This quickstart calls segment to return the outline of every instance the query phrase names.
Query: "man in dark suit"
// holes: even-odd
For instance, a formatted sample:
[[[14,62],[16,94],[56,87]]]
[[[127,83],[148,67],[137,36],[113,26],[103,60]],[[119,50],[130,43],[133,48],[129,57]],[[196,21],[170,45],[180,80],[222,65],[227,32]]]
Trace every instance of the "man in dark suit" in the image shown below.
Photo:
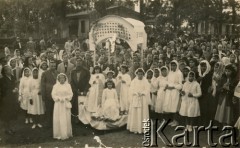
[[[56,82],[56,80],[58,73],[56,69],[56,61],[52,60],[49,63],[49,70],[45,71],[42,75],[41,80],[41,91],[42,97],[45,103],[46,107],[46,117],[47,117],[46,121],[47,127],[52,127],[53,125],[53,111],[54,103],[53,99],[51,95],[52,89]]]
[[[90,78],[90,74],[89,70],[85,68],[84,63],[84,61],[80,58],[79,57],[76,61],[76,69],[72,70],[71,75],[71,85],[73,93],[72,106],[72,112],[74,115],[78,115],[78,96],[86,96],[87,93],[90,86],[89,83]],[[80,121],[77,118],[75,121],[76,123]]]
[[[23,48],[24,50],[23,45],[21,42],[19,37],[17,37],[15,43],[14,41],[14,45],[12,46],[14,46],[14,50],[17,49],[19,49],[21,54],[23,54],[24,53]]]
[[[63,59],[62,63],[59,64],[57,70],[59,73],[65,73],[67,76],[70,81],[70,74],[71,72],[74,68],[75,67],[74,64],[70,63],[70,61],[68,59],[68,55],[66,52],[64,55],[63,53],[62,59]]]

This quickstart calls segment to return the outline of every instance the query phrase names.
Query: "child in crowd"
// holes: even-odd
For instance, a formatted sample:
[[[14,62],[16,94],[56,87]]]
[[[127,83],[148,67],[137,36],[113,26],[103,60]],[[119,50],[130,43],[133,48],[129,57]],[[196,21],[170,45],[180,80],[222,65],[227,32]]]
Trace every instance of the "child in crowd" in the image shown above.
[[[31,70],[28,68],[26,68],[23,70],[23,74],[21,80],[20,78],[19,93],[19,98],[20,106],[25,112],[25,123],[27,124],[30,123],[28,122],[33,123],[32,118],[30,118],[29,114],[27,112],[28,108],[30,104],[30,86],[31,74]]]
[[[149,84],[147,80],[144,76],[145,71],[141,68],[138,68],[135,73],[136,76],[131,83],[130,90],[130,103],[128,119],[127,124],[127,128],[130,132],[134,132],[136,135],[137,133],[139,134],[143,133],[143,121],[149,119],[149,110],[148,106],[151,105],[150,92]]]
[[[118,75],[116,78],[116,88],[117,92],[120,102],[120,114],[126,114],[128,113],[129,101],[129,89],[131,82],[131,78],[129,74],[126,72],[128,72],[128,68],[127,65],[121,65],[119,74]]]
[[[158,82],[158,86],[159,88],[157,93],[157,97],[155,105],[155,112],[159,114],[163,114],[164,112],[164,108],[166,104],[164,103],[166,103],[165,98],[166,90],[168,83],[168,78],[167,80],[168,72],[168,68],[166,66],[162,66],[164,67],[161,67],[160,71],[160,75],[157,81]]]
[[[101,106],[102,108],[102,114],[105,120],[115,121],[116,120],[120,117],[119,114],[119,103],[117,93],[116,91],[114,82],[112,80],[108,80],[105,84],[105,89],[103,90]]]
[[[88,99],[87,104],[87,110],[92,113],[96,112],[99,107],[99,106],[101,102],[103,89],[104,89],[105,78],[103,74],[102,73],[101,68],[99,66],[95,66],[89,82],[89,83],[91,86],[90,90],[89,91]]]
[[[32,77],[29,82],[30,94],[29,104],[30,104],[28,108],[28,114],[34,115],[33,116],[34,121],[33,119],[34,125],[33,123],[32,129],[36,128],[37,125],[40,129],[42,126],[40,123],[40,115],[43,115],[44,113],[44,106],[43,101],[41,95],[40,87],[40,83],[38,75],[38,70],[37,68],[33,68],[32,73]]]
[[[190,133],[192,130],[193,121],[196,117],[200,116],[200,110],[198,98],[202,95],[200,86],[198,82],[196,81],[195,77],[195,73],[192,71],[190,71],[188,75],[188,79],[187,80],[183,85],[183,87],[181,93],[181,98],[182,100],[180,109],[179,114],[184,117],[185,117],[186,125],[186,131],[187,129]]]
[[[151,80],[151,86],[150,90],[151,92],[152,106],[151,108],[154,112],[155,110],[157,97],[158,87],[158,79],[160,74],[160,70],[159,68],[155,68],[153,72],[153,76]]]
[[[55,85],[53,87],[52,93],[52,97],[55,102],[54,104],[53,121],[53,138],[58,139],[64,140],[70,138],[68,137],[72,137],[72,133],[71,116],[71,107],[72,107],[70,102],[73,96],[73,93],[70,84],[68,83],[68,79],[66,75],[62,73],[60,73],[57,77],[57,81]]]

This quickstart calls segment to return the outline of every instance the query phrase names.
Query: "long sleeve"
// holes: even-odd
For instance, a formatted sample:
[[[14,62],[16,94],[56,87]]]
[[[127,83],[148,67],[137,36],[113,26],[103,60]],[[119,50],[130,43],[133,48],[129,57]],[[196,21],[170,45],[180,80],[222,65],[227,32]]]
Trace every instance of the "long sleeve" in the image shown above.
[[[67,91],[66,95],[66,99],[69,101],[71,101],[73,96],[73,91],[72,93],[71,85],[69,83],[67,86],[67,90],[66,93]]]
[[[196,98],[199,98],[202,94],[200,85],[197,83],[196,84],[196,93],[195,93],[192,95]]]
[[[57,101],[61,98],[58,97],[57,88],[58,90],[56,83],[53,87],[52,92],[51,94],[54,101]]]
[[[19,89],[19,96],[23,95],[22,94],[23,88],[23,79],[20,80]]]
[[[173,85],[175,86],[174,87],[179,90],[183,89],[182,88],[183,75],[182,74],[179,70],[178,75],[178,83]]]

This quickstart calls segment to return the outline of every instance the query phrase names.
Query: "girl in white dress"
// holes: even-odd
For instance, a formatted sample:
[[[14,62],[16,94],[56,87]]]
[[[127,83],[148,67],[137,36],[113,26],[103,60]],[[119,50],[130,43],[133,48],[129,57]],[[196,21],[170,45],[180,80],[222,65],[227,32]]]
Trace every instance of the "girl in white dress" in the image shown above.
[[[102,93],[104,88],[105,78],[101,71],[101,70],[100,66],[95,66],[89,82],[90,86],[91,85],[88,96],[87,106],[87,110],[92,113],[95,113],[99,108],[102,98]]]
[[[144,71],[142,68],[138,68],[135,73],[136,76],[131,83],[130,88],[130,93],[131,91],[130,98],[131,96],[130,101],[129,113],[128,117],[127,128],[130,132],[139,133],[139,134],[143,133],[143,121],[149,119],[149,110],[148,106],[151,105],[150,93],[149,84],[147,80],[144,76]]]
[[[149,83],[150,95],[151,100],[152,104],[151,108],[150,108],[152,112],[154,110],[154,106],[156,98],[157,95],[153,94],[155,93],[155,91],[152,81],[154,73],[155,72],[151,69],[149,69],[148,71],[147,69],[145,76]],[[151,115],[153,114],[151,113],[150,113]]]
[[[57,77],[57,81],[55,85],[53,86],[52,95],[53,100],[55,101],[53,115],[53,138],[62,140],[67,139],[72,136],[71,114],[71,107],[72,107],[70,102],[72,98],[73,94],[70,84],[68,83],[68,79],[66,75],[64,73],[60,73]]]
[[[201,90],[200,85],[195,79],[195,73],[192,71],[190,71],[188,75],[188,79],[184,84],[181,92],[181,96],[182,100],[180,109],[179,114],[184,117],[185,117],[186,124],[186,128],[190,133],[192,130],[193,120],[197,118],[194,117],[199,117],[200,115],[200,110],[199,103],[198,99],[202,94]]]
[[[25,68],[23,71],[22,78],[20,79],[19,90],[19,97],[20,107],[26,112],[25,115],[25,123],[27,124],[30,123],[28,122],[33,123],[32,118],[30,118],[30,116],[27,112],[28,108],[30,104],[30,82],[29,84],[31,77],[31,70],[29,68]]]
[[[43,115],[44,113],[44,108],[43,101],[41,96],[40,85],[38,74],[38,70],[37,68],[33,68],[32,73],[32,77],[29,82],[31,83],[29,84],[30,90],[30,105],[28,107],[28,114],[34,115],[33,116],[34,121],[33,119],[34,125],[33,123],[32,129],[33,129],[37,126],[41,128],[42,126],[39,121],[40,117],[40,115]]]
[[[162,66],[164,67],[161,67],[160,71],[160,75],[157,81],[159,89],[158,89],[156,102],[155,105],[155,112],[161,114],[165,113],[164,112],[164,105],[166,105],[165,100],[166,98],[165,97],[167,85],[168,83],[167,78],[168,72],[168,68],[166,66]]]
[[[101,108],[102,106],[102,114],[105,120],[115,121],[120,118],[119,113],[119,102],[117,94],[115,87],[114,82],[110,80],[109,79],[106,83],[105,89],[103,90],[102,99]]]
[[[131,82],[131,78],[129,74],[126,72],[128,72],[128,68],[127,65],[121,65],[120,69],[121,71],[116,78],[116,88],[117,92],[120,102],[120,114],[125,114],[125,116],[128,112],[129,108],[129,102],[130,104],[129,97],[129,89]]]
[[[171,118],[174,121],[169,124],[169,125],[173,126],[177,126],[178,124],[178,122],[176,120],[176,114],[179,110],[180,96],[180,91],[182,88],[183,75],[181,71],[179,69],[178,63],[176,60],[172,60],[170,64],[170,71],[168,75],[168,85],[166,91],[166,98],[165,96],[166,105],[164,111],[170,114]]]

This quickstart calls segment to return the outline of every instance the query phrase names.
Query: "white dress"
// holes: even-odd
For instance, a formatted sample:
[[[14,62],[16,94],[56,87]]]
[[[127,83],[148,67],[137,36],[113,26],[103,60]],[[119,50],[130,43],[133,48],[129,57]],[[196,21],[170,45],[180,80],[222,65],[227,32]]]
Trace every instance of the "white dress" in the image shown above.
[[[156,106],[157,94],[155,95],[154,93],[158,91],[158,78],[154,77],[151,79],[150,87],[151,97],[152,103],[151,110],[153,110],[154,111]]]
[[[20,107],[24,110],[28,110],[29,99],[30,95],[30,82],[29,84],[31,77],[30,79],[30,75],[29,77],[25,77],[25,76],[20,79],[19,89],[19,93]]]
[[[53,86],[52,95],[53,100],[55,101],[54,105],[53,120],[53,138],[60,139],[64,140],[70,137],[72,137],[72,133],[71,116],[71,104],[70,102],[72,98],[73,94],[70,84],[60,84],[58,83]]]
[[[182,99],[181,105],[179,113],[181,116],[192,117],[196,117],[200,116],[200,110],[198,98],[202,95],[201,89],[199,83],[195,81],[191,82],[188,81],[184,83],[182,91],[186,92],[185,93],[185,95],[181,97]],[[193,97],[188,97],[188,94],[191,93],[193,94]]]
[[[102,99],[102,113],[105,119],[108,119],[114,121],[118,119],[119,117],[119,103],[117,94],[116,89],[109,89],[107,88],[103,90]]]
[[[127,125],[127,129],[132,132],[141,133],[143,133],[143,121],[149,119],[149,112],[148,105],[150,105],[151,104],[150,95],[149,96],[150,93],[148,81],[144,78],[141,80],[140,80],[137,78],[135,78],[131,83],[130,87],[131,91],[131,94],[129,112]]]
[[[166,95],[166,91],[165,89],[168,83],[167,78],[167,77],[160,76],[157,81],[158,82],[159,90],[158,88],[157,98],[155,104],[155,112],[158,113],[163,113],[164,109],[164,106],[166,106],[165,95]]]
[[[129,89],[131,82],[131,78],[129,74],[125,73],[126,74],[119,73],[117,77],[116,78],[116,88],[117,92],[120,102],[120,110],[123,111],[129,110],[129,105],[130,101],[129,100]],[[127,83],[122,83],[122,81],[124,81]]]
[[[169,72],[168,77],[168,85],[169,87],[173,87],[175,88],[171,90],[167,89],[166,91],[166,95],[165,99],[166,103],[166,106],[164,106],[164,112],[170,113],[174,113],[178,112],[179,108],[180,95],[180,91],[182,88],[183,75],[182,74],[180,70],[176,70],[175,72],[171,71]]]
[[[105,79],[105,78],[103,74],[92,74],[89,83],[91,85],[87,99],[88,99],[87,102],[87,109],[88,111],[93,113],[97,111],[101,102],[103,89],[104,89]],[[95,81],[95,84],[92,83]]]
[[[29,82],[31,83],[29,84],[30,90],[30,99],[32,99],[33,100],[33,104],[31,105],[29,100],[28,109],[28,113],[31,114],[36,115],[40,115],[44,114],[45,110],[44,112],[44,106],[42,98],[40,94],[39,95],[40,89],[40,84],[39,79],[35,79],[31,78]]]

